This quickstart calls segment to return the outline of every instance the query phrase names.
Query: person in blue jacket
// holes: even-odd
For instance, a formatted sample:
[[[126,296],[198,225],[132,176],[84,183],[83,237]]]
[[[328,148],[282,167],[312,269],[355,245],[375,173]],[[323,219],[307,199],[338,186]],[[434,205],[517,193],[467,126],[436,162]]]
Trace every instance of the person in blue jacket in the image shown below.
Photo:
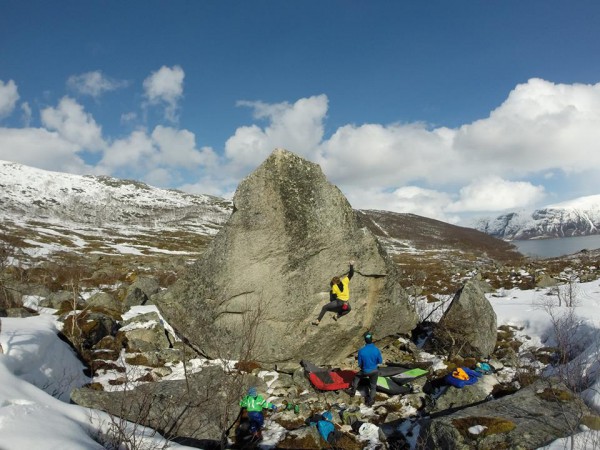
[[[352,386],[348,389],[347,393],[351,396],[355,395],[357,389],[361,379],[368,378],[369,382],[369,389],[366,402],[366,406],[371,406],[374,404],[378,375],[378,366],[383,363],[382,355],[379,349],[373,343],[373,334],[368,330],[364,335],[365,344],[358,352],[358,363],[360,370],[355,376],[352,382]]]

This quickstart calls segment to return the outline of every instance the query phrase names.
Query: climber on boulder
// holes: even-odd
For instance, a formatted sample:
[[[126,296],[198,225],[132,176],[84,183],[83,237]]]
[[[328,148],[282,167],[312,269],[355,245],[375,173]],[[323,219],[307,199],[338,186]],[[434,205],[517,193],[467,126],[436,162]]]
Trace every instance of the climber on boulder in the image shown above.
[[[321,311],[317,319],[311,323],[317,327],[327,311],[337,313],[333,320],[336,320],[350,312],[351,308],[349,302],[350,296],[349,283],[354,273],[354,261],[349,261],[349,273],[341,278],[337,276],[333,277],[330,283],[330,301],[322,307]]]

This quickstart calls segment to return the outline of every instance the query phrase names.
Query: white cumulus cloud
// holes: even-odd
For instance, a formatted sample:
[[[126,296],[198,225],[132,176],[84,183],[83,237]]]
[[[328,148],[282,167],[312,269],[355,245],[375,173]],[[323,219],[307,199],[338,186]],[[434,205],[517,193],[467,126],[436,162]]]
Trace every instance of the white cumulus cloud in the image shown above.
[[[165,104],[165,118],[172,122],[177,121],[177,115],[178,103],[183,94],[183,83],[185,74],[182,68],[176,65],[172,67],[162,66],[158,71],[154,72],[144,80],[143,85],[145,92],[145,96],[150,104]]]
[[[447,208],[448,211],[457,212],[497,211],[508,209],[517,209],[531,205],[544,198],[545,190],[543,186],[537,186],[525,181],[511,181],[505,180],[497,176],[489,176],[491,177],[481,178],[465,186],[460,189],[460,199]]]
[[[460,160],[470,163],[466,166],[479,170],[484,165],[494,165],[495,172],[500,175],[513,174],[519,176],[546,171],[559,170],[572,173],[586,170],[591,166],[600,169],[600,154],[597,150],[597,144],[600,140],[600,83],[594,85],[576,84],[557,84],[539,79],[532,79],[525,83],[517,86],[509,95],[505,102],[491,113],[489,117],[461,127],[457,132],[454,147],[461,156]]]
[[[181,171],[201,171],[206,168],[212,168],[216,166],[218,158],[214,150],[209,147],[197,148],[195,135],[188,130],[172,128],[158,125],[151,133],[144,129],[136,130],[126,137],[115,141],[104,150],[103,156],[98,165],[98,173],[114,174],[120,176],[124,174],[130,174],[151,184],[159,186],[170,186],[176,182],[181,182]]]
[[[208,166],[212,166],[217,162],[217,157],[214,151],[210,147],[205,147],[199,150],[196,147],[195,135],[189,131],[159,125],[152,131],[152,138],[158,149],[157,159],[157,163],[168,166],[190,167],[202,165]]]
[[[98,70],[84,73],[82,74],[70,76],[67,81],[67,86],[74,91],[83,95],[88,95],[97,98],[106,92],[113,91],[126,86],[129,84],[125,81],[111,79]]]
[[[101,160],[98,165],[103,173],[118,173],[124,169],[130,169],[133,173],[142,172],[152,167],[157,151],[152,140],[144,130],[136,130],[125,138],[114,141],[110,146],[105,149]]]
[[[447,210],[448,206],[452,203],[453,199],[452,195],[446,192],[423,188],[416,186],[406,186],[389,191],[383,190],[376,188],[359,188],[348,185],[344,190],[352,206],[359,209],[376,209],[416,214],[452,223],[459,222],[459,217]]]
[[[12,113],[19,98],[18,90],[17,86],[13,80],[10,80],[6,83],[0,80],[0,118],[6,117]]]
[[[14,161],[23,164],[50,170],[74,173],[85,173],[89,168],[77,154],[81,147],[64,139],[59,133],[49,131],[43,128],[0,128],[0,160]]]
[[[322,144],[322,157],[321,164],[326,172],[335,182],[343,184],[357,184],[367,187],[376,183],[381,186],[398,187],[419,180],[425,180],[434,184],[442,182],[455,176],[448,173],[456,156],[452,148],[453,131],[446,128],[430,130],[422,123],[394,124],[387,126],[378,124],[346,125],[337,129],[329,139]]]
[[[377,183],[390,187],[396,187],[422,180],[432,186],[467,183],[479,174],[488,172],[491,166],[496,176],[515,178],[558,170],[570,173],[582,172],[592,166],[600,170],[600,154],[597,150],[597,144],[600,140],[600,83],[593,85],[563,85],[537,79],[533,79],[516,87],[509,95],[505,102],[484,119],[453,129],[443,127],[433,128],[421,123],[344,125],[336,130],[322,145],[322,165],[330,177],[340,183],[357,183],[367,186]]]
[[[106,145],[102,137],[102,132],[101,128],[95,121],[91,114],[85,112],[83,106],[78,103],[74,100],[68,97],[63,97],[56,108],[50,107],[46,108],[41,111],[41,117],[43,125],[50,130],[56,130],[64,139],[90,151],[97,151],[103,149]]]
[[[321,95],[300,99],[292,104],[286,102],[275,104],[268,104],[261,102],[240,101],[238,105],[253,108],[254,118],[268,119],[268,125],[264,128],[254,125],[241,127],[225,142],[225,154],[230,162],[231,169],[237,172],[242,172],[254,167],[268,156],[274,148],[282,147],[313,160],[317,158],[318,147],[323,138],[324,132],[323,122],[326,116],[328,105],[327,95]]]

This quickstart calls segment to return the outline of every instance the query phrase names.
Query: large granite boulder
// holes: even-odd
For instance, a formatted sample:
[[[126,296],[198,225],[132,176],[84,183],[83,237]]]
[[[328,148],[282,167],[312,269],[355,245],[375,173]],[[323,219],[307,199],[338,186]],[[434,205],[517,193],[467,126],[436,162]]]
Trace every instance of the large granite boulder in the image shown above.
[[[240,183],[233,200],[233,213],[201,258],[184,277],[168,290],[156,295],[154,299],[162,315],[187,342],[208,356],[219,357],[225,344],[235,358],[249,357],[251,344],[253,359],[269,363],[307,359],[317,363],[334,363],[363,345],[362,334],[369,328],[377,338],[397,333],[408,333],[414,328],[417,318],[404,290],[396,267],[372,233],[363,225],[342,193],[327,181],[319,166],[285,150],[276,149],[262,165]],[[356,272],[350,284],[352,312],[334,323],[330,312],[317,328],[311,324],[329,298],[329,283],[332,277],[348,272],[348,260],[356,260]],[[228,336],[226,342],[213,336]],[[250,332],[254,325],[258,333]]]
[[[456,293],[450,305],[436,326],[429,345],[433,345],[436,351],[442,351],[452,356],[471,357],[479,359],[485,358],[493,353],[497,340],[497,316],[492,306],[485,296],[478,280],[470,280]]]

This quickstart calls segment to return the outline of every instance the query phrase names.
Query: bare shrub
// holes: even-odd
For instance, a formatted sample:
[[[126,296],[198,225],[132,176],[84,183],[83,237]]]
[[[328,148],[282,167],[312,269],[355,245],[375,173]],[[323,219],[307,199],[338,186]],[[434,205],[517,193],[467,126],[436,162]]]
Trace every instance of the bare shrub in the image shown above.
[[[81,306],[82,279],[86,276],[87,271],[84,265],[78,264],[74,264],[60,267],[56,272],[61,279],[62,285],[61,289],[67,289],[70,293],[68,305],[63,305],[70,311],[68,316],[64,322],[65,326],[63,332],[78,353],[85,359],[89,359],[88,356],[89,349],[87,343],[90,332],[90,327],[95,324],[88,319],[89,313],[89,307],[85,306],[82,310],[78,310]]]
[[[90,278],[92,273],[92,265],[87,262],[83,256],[70,255],[62,255],[59,261],[51,265],[48,269],[48,273],[50,277],[48,281],[48,288],[55,291],[67,288],[71,290],[76,289],[78,293],[82,286],[83,281]]]
[[[149,391],[142,395],[130,395],[133,385],[128,377],[125,383],[124,395],[118,403],[118,410],[106,413],[107,420],[101,420],[99,413],[90,410],[90,421],[94,423],[100,421],[101,429],[94,438],[106,448],[110,450],[118,450],[122,449],[133,450],[161,450],[168,447],[168,440],[160,435],[156,429],[141,425],[149,420],[151,407],[158,405],[153,405],[154,397]],[[159,405],[163,407],[164,402]],[[161,424],[154,424],[158,427]]]
[[[551,383],[552,378],[557,378],[579,398],[584,391],[590,387],[593,382],[589,368],[588,354],[596,355],[600,352],[596,330],[587,329],[585,323],[576,314],[576,309],[580,301],[580,294],[576,277],[571,274],[564,285],[559,286],[540,302],[543,309],[549,316],[552,330],[556,344],[556,358],[546,370],[544,376]],[[571,436],[565,439],[565,448],[577,448],[596,449],[600,448],[600,441],[595,433],[579,433],[589,414],[581,401],[581,410],[574,419],[568,420],[565,415],[565,420],[571,431]],[[561,398],[553,391],[547,390],[551,394],[555,396],[558,402],[566,400]]]
[[[0,237],[0,333],[2,328],[1,311],[10,308],[21,307],[20,294],[11,286],[12,274],[11,276],[12,263],[14,262],[17,255],[17,247],[2,234]],[[0,354],[5,353],[2,346],[0,343]]]
[[[411,296],[409,298],[409,302],[416,312],[420,323],[439,320],[445,310],[453,299],[453,295],[445,295],[441,296],[429,296],[425,297]]]
[[[558,301],[558,306],[564,306],[572,308],[578,306],[579,302],[579,294],[580,294],[576,275],[572,274],[567,275],[565,284],[557,286],[555,291]]]
[[[141,384],[139,374],[132,369],[120,379],[121,395],[116,406],[113,399],[109,415],[110,423],[103,440],[115,446],[122,445],[129,449],[146,448],[139,432],[147,426],[157,431],[166,439],[181,438],[198,441],[197,436],[204,436],[209,428],[211,435],[219,434],[218,447],[227,449],[229,433],[240,415],[239,401],[247,391],[250,378],[245,369],[255,367],[256,353],[260,337],[260,330],[266,318],[267,302],[261,301],[247,305],[234,331],[214,326],[213,315],[207,310],[203,319],[206,329],[206,338],[210,347],[218,349],[211,367],[205,367],[200,374],[190,373],[190,359],[198,356],[198,352],[185,345],[180,346],[184,375],[184,381],[165,381]],[[211,425],[207,424],[203,417],[210,417]]]
[[[560,366],[564,365],[581,353],[583,344],[579,339],[582,323],[576,314],[576,307],[578,303],[577,290],[576,286],[568,286],[562,295],[557,291],[556,295],[544,296],[538,304],[549,316],[553,334],[556,342],[557,354],[557,365]]]
[[[216,404],[207,405],[211,410],[211,415],[218,418],[221,435],[221,448],[225,449],[227,442],[227,435],[239,415],[239,401],[247,390],[247,380],[242,370],[238,370],[228,362],[238,359],[243,362],[255,361],[262,356],[257,354],[257,349],[261,347],[260,342],[260,332],[268,318],[268,301],[261,297],[259,300],[253,303],[247,300],[237,328],[235,332],[223,328],[213,329],[214,334],[210,333],[209,339],[214,339],[210,346],[217,349],[217,359],[223,361],[223,378],[221,382],[222,388],[219,394],[222,400]]]
[[[13,244],[5,240],[0,235],[0,310],[9,308],[22,307],[21,294],[14,286],[14,275],[19,272],[19,268],[15,264],[18,260],[18,248]]]

